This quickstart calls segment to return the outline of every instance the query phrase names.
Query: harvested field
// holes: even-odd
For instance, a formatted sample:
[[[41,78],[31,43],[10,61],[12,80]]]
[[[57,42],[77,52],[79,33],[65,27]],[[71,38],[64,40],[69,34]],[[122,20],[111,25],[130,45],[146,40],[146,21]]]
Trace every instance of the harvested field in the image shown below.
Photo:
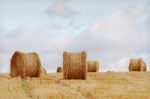
[[[94,73],[88,73],[87,76],[87,80],[64,80],[63,78],[63,74],[61,73],[54,73],[44,74],[39,78],[27,78],[23,80],[19,77],[15,78],[10,78],[9,74],[0,74],[0,99],[150,99],[150,72],[106,72],[100,73],[96,72]]]

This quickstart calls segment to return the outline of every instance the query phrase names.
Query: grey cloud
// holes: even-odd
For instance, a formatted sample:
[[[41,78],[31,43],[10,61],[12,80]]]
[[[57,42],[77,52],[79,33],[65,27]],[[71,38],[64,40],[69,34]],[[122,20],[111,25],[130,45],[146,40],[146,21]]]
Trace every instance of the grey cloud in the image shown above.
[[[51,15],[55,15],[59,16],[64,17],[72,16],[77,14],[78,13],[73,10],[68,6],[67,5],[65,0],[57,0],[54,4],[50,5],[46,10],[47,13]]]

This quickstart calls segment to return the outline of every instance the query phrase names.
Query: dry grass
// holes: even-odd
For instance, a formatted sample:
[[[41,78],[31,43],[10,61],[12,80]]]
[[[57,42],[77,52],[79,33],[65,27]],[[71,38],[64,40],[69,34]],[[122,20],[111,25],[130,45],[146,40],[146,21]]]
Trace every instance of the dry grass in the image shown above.
[[[40,70],[41,74],[46,74],[47,73],[45,68],[41,67],[41,72]]]
[[[88,73],[87,80],[63,80],[63,74],[61,73],[57,73],[45,74],[41,75],[41,78],[27,78],[23,80],[19,77],[15,78],[10,78],[9,74],[0,74],[0,99],[150,99],[150,72],[112,72],[100,73],[94,72],[96,73]]]

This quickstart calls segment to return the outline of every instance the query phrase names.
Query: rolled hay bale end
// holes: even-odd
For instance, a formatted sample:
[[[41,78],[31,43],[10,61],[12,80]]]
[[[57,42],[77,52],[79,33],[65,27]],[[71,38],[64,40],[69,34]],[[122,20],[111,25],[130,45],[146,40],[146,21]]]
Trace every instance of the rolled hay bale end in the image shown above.
[[[146,64],[143,60],[142,58],[137,58],[133,59],[130,59],[129,68],[128,67],[129,71],[146,71],[147,66],[146,65]]]
[[[88,66],[88,72],[99,72],[99,62],[97,61],[89,61],[87,62]]]
[[[16,77],[21,76],[21,78],[32,77],[39,77],[41,72],[40,73],[41,68],[41,64],[40,59],[37,53],[33,52],[34,53],[25,53],[17,51],[13,54],[13,55],[11,59],[10,72],[11,77]]]
[[[46,74],[47,73],[45,68],[41,67],[41,72],[40,70],[41,74]]]
[[[68,52],[64,52],[63,55],[63,71],[64,79],[84,79],[84,81],[87,77],[87,53],[84,51],[75,53]]]
[[[63,71],[63,67],[58,67],[57,69],[57,73],[62,73]]]

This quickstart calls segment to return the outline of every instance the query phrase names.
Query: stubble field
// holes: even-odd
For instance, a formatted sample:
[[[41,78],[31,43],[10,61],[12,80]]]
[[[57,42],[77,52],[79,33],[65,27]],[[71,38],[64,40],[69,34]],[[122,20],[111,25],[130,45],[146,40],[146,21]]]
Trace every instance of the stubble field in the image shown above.
[[[23,80],[19,77],[15,78],[11,78],[8,73],[4,74],[0,74],[0,99],[150,99],[150,72],[102,72],[100,73],[88,73],[88,77],[87,80],[64,80],[63,78],[63,74],[61,73],[54,73],[44,74],[39,78],[28,78],[24,80]]]

